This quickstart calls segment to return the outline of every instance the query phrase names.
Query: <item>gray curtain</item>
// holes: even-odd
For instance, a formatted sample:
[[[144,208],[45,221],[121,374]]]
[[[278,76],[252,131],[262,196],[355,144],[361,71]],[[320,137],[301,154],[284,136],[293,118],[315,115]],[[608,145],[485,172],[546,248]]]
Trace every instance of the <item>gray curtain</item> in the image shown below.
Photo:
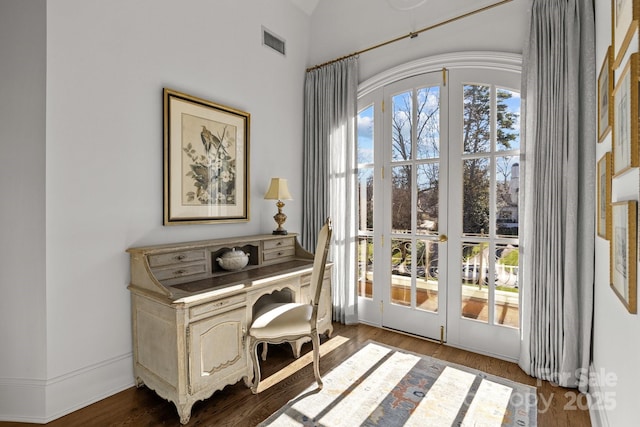
[[[318,232],[329,215],[333,220],[333,239],[329,259],[334,263],[332,283],[333,319],[346,324],[357,322],[357,303],[355,279],[355,237],[356,233],[355,178],[355,126],[357,103],[357,57],[351,57],[308,71],[305,80],[304,120],[302,245],[309,250],[314,250]]]
[[[526,179],[523,197],[525,230],[523,245],[523,268],[524,272],[522,342],[519,364],[529,375],[587,392],[587,376],[591,353],[591,335],[593,306],[595,213],[595,81],[594,0],[533,0],[529,38],[524,52],[523,77],[525,157],[523,163],[523,173]]]

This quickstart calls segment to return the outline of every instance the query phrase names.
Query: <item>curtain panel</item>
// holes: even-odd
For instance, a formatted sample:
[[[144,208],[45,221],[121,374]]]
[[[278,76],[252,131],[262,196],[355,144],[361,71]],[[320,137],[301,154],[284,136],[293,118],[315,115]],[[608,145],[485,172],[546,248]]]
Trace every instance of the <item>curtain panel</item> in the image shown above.
[[[591,337],[593,310],[595,214],[595,150],[596,134],[594,0],[533,0],[530,22],[530,34],[524,50],[523,83],[523,105],[525,154],[523,164],[525,190],[523,194],[525,233],[523,245],[523,266],[524,274],[521,353],[519,364],[525,372],[533,376],[586,392],[588,387],[588,371],[591,355]]]
[[[358,70],[356,57],[351,57],[308,71],[305,80],[304,106],[303,191],[302,245],[308,250],[315,249],[317,234],[328,216],[332,217],[333,237],[329,258],[334,264],[332,282],[333,319],[348,324],[357,322],[357,302],[355,280],[356,217],[355,194],[355,151],[357,99],[357,80]]]

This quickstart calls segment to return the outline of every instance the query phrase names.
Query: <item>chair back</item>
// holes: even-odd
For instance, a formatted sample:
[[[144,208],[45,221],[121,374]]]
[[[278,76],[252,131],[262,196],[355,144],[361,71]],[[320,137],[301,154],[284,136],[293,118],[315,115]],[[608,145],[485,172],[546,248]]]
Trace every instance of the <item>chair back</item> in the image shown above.
[[[312,318],[312,324],[315,328],[317,317],[317,308],[319,303],[327,258],[332,236],[332,230],[331,219],[328,217],[319,234],[314,259],[313,270],[312,270],[310,287],[310,296],[313,298],[312,303],[313,307]]]

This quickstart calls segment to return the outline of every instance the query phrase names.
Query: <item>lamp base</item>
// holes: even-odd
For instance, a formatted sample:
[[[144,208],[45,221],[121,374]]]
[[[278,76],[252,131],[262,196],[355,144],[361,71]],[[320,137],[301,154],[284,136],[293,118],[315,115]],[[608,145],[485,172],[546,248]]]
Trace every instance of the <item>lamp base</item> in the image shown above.
[[[278,211],[273,217],[278,226],[276,230],[272,231],[274,235],[286,235],[288,234],[287,230],[282,227],[288,217],[282,212],[282,208],[284,207],[284,203],[278,199],[277,208],[278,206]]]

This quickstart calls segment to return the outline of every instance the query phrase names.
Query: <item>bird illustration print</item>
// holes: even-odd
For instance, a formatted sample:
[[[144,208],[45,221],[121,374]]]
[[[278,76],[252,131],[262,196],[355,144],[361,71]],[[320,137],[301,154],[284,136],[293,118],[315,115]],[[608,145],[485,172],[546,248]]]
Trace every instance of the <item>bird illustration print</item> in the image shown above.
[[[233,147],[235,141],[233,127],[230,132],[226,124],[221,130],[217,131],[213,128],[217,135],[213,134],[205,125],[201,125],[200,137],[204,150],[204,155],[195,148],[190,142],[182,149],[191,162],[186,176],[192,178],[195,191],[188,191],[186,195],[189,202],[195,202],[201,204],[234,204],[236,195],[235,188],[236,167],[235,158],[229,154],[228,149]]]
[[[216,137],[203,125],[202,127],[201,138],[203,144],[207,155],[210,153],[211,148],[214,144],[214,139],[218,144],[216,144],[217,146],[220,142],[219,139]]]

